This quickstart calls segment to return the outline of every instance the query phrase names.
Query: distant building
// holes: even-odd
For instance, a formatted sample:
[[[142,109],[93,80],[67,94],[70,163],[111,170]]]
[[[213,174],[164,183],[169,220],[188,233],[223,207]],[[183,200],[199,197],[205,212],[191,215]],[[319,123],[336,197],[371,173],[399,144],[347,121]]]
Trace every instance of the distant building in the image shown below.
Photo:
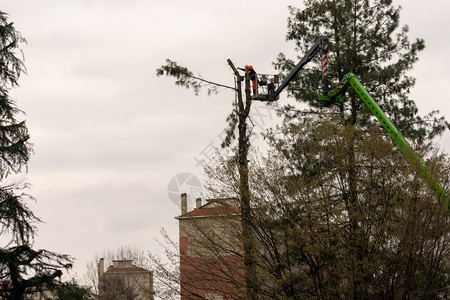
[[[131,260],[124,259],[120,260],[113,260],[113,265],[109,266],[105,272],[104,267],[104,259],[101,258],[98,265],[98,282],[99,300],[127,300],[131,299],[136,300],[154,300],[153,283],[153,276],[152,272],[140,267],[133,265]]]
[[[181,194],[181,215],[175,218],[179,220],[180,269],[181,300],[194,299],[242,299],[245,292],[244,265],[241,226],[241,211],[238,198],[209,199],[203,206],[201,199],[197,199],[195,209],[189,212],[187,208],[187,194]]]

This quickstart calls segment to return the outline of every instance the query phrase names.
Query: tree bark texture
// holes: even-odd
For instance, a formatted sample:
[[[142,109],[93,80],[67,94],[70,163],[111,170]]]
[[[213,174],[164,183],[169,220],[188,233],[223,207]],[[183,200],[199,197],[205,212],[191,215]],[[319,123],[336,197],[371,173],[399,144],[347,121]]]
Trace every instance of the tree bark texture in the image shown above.
[[[240,180],[239,185],[239,190],[241,206],[242,233],[244,252],[244,262],[246,270],[245,280],[247,289],[246,299],[257,299],[257,279],[255,257],[255,246],[253,234],[252,217],[250,202],[248,159],[248,152],[249,144],[247,132],[247,119],[249,115],[252,99],[251,97],[249,71],[247,66],[245,70],[245,104],[243,100],[241,86],[242,78],[230,60],[227,61],[234,71],[237,79],[238,109],[238,163]]]

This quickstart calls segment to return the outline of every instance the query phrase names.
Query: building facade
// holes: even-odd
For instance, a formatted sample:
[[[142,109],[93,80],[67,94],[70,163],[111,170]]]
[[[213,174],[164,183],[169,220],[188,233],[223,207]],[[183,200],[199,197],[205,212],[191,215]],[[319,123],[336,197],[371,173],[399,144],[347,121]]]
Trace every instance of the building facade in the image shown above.
[[[241,212],[238,199],[234,198],[210,199],[203,205],[201,199],[197,199],[195,209],[188,211],[186,194],[181,194],[181,215],[175,218],[179,221],[180,270],[181,299],[242,299],[245,291],[244,267],[241,225]]]
[[[98,265],[98,282],[99,300],[154,300],[153,281],[153,276],[152,272],[140,267],[133,265],[131,260],[124,259],[120,260],[113,260],[113,264],[105,271],[104,260],[105,259],[101,258]]]

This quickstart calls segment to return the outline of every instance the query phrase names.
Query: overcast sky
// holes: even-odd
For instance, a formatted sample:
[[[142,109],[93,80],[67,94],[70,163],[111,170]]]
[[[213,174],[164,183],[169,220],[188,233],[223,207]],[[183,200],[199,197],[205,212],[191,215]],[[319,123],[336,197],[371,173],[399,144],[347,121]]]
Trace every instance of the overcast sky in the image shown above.
[[[202,0],[64,0],[0,0],[2,11],[6,12],[29,43],[23,47],[28,74],[20,79],[20,86],[11,94],[25,112],[35,153],[30,162],[26,177],[33,186],[30,193],[38,199],[33,207],[46,224],[40,224],[36,247],[72,255],[77,259],[74,270],[81,278],[86,262],[105,249],[129,245],[152,251],[159,249],[153,239],[159,237],[159,229],[164,226],[176,241],[178,230],[175,218],[180,208],[169,198],[168,189],[176,195],[178,185],[172,179],[181,173],[189,173],[202,180],[203,172],[196,160],[206,158],[212,146],[218,146],[234,96],[231,91],[224,90],[219,95],[208,97],[205,92],[196,98],[192,92],[175,86],[172,78],[156,77],[155,70],[170,58],[211,80],[233,86],[233,75],[226,61],[229,57],[238,66],[252,64],[257,71],[274,72],[271,65],[280,51],[295,59],[293,44],[285,41],[288,5],[301,6],[301,1],[276,0],[243,1],[239,0],[218,1]],[[446,33],[450,28],[450,3],[446,0],[432,0],[433,6],[424,10],[423,0],[393,1],[403,6],[401,23],[410,25],[410,38],[423,37],[427,45],[412,73],[418,80],[411,97],[418,103],[422,115],[437,108],[449,119],[450,107],[447,91],[450,77],[446,60],[450,42]],[[271,113],[257,103],[255,121],[260,130],[277,121]],[[450,152],[450,137],[448,133],[439,141],[446,152]],[[178,192],[191,192],[186,184]]]

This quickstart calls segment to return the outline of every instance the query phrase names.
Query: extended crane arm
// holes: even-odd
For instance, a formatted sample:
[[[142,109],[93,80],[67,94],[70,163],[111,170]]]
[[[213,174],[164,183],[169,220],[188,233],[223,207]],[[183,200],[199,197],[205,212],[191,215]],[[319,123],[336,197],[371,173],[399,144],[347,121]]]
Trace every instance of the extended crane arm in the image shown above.
[[[279,97],[279,95],[289,84],[303,68],[306,64],[312,60],[312,58],[320,52],[322,57],[322,90],[326,96],[328,89],[328,70],[327,66],[328,62],[327,58],[328,48],[328,37],[320,37],[308,51],[298,64],[295,67],[287,76],[277,89],[272,93],[258,95],[258,96],[253,98],[254,100],[265,101],[276,101]]]
[[[353,73],[348,73],[335,89],[327,95],[322,95],[319,90],[319,101],[329,104],[336,103],[334,104],[342,105],[344,95],[348,87],[351,86],[360,97],[372,113],[379,120],[381,124],[388,133],[394,143],[417,173],[427,184],[432,190],[445,210],[449,213],[449,202],[450,196],[442,184],[433,176],[428,167],[403,136],[401,133],[389,119],[367,91]]]

